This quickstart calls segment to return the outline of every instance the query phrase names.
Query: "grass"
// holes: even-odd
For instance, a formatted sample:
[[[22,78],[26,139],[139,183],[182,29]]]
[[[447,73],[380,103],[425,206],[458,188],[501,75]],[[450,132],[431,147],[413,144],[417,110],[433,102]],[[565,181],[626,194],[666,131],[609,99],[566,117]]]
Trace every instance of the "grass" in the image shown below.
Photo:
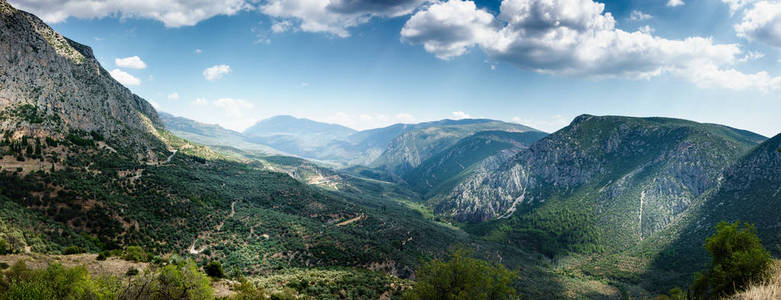
[[[732,300],[770,300],[781,299],[781,260],[776,260],[772,270],[773,276],[768,280],[766,282],[754,284],[747,290],[731,297]]]

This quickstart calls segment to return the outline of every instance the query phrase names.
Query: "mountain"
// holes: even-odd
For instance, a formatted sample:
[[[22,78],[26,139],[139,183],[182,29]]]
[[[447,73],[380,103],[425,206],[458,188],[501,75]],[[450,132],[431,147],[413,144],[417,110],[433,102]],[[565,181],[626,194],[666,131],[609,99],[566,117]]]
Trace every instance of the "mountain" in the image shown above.
[[[499,131],[520,132],[537,131],[531,128],[519,124],[483,119],[466,119],[462,120],[447,120],[418,124],[413,128],[393,138],[388,144],[380,156],[370,164],[373,167],[385,169],[391,177],[401,180],[409,172],[434,155],[454,145],[460,140],[477,132],[490,130]]]
[[[54,31],[34,15],[17,10],[4,1],[0,1],[0,52],[3,56],[0,62],[0,128],[7,137],[30,136],[41,139],[45,137],[77,139],[91,134],[125,146],[130,146],[142,156],[157,159],[154,149],[161,146],[151,134],[154,127],[163,127],[156,112],[148,102],[133,94],[126,88],[117,82],[99,64],[89,47],[66,38]]]
[[[424,198],[429,198],[438,193],[451,190],[458,182],[462,178],[468,177],[480,163],[491,157],[497,156],[504,157],[511,156],[520,151],[526,149],[535,142],[548,135],[545,133],[537,131],[518,132],[496,131],[481,131],[460,140],[452,146],[426,160],[404,176],[404,181],[409,183],[412,189],[423,194]]]
[[[470,243],[470,237],[462,231],[434,221],[395,199],[405,199],[404,191],[391,184],[365,181],[349,178],[340,181],[339,189],[325,189],[302,183],[288,175],[286,169],[275,173],[259,163],[243,163],[176,136],[166,129],[154,109],[145,101],[117,83],[100,66],[88,48],[62,37],[34,16],[14,9],[4,1],[0,1],[0,72],[3,134],[0,145],[0,237],[10,244],[12,252],[60,253],[67,247],[75,245],[93,253],[137,244],[155,255],[175,254],[192,257],[199,261],[219,260],[228,268],[254,274],[287,268],[342,266],[378,270],[409,277],[421,256],[439,255],[453,243]],[[215,136],[237,136],[232,132],[163,115],[174,128],[195,132],[199,137],[217,140]],[[275,161],[275,165],[289,165],[303,180],[334,175],[304,163],[286,163]]]
[[[721,173],[735,161],[766,138],[756,134],[719,125],[664,118],[641,118],[581,115],[568,126],[544,138],[509,160],[481,170],[465,180],[434,208],[436,212],[463,221],[483,221],[499,217],[497,221],[476,225],[473,232],[519,243],[535,242],[545,246],[541,251],[551,254],[564,250],[585,252],[621,249],[637,244],[674,223],[685,215],[698,198],[718,187]]]
[[[661,254],[654,261],[654,267],[668,272],[673,271],[683,274],[679,281],[689,280],[691,273],[701,270],[708,262],[708,255],[700,242],[715,232],[714,227],[720,221],[734,222],[739,221],[747,222],[755,225],[759,236],[766,248],[775,256],[781,255],[781,213],[781,174],[781,133],[757,146],[726,168],[719,179],[718,187],[703,198],[702,203],[695,207],[689,217],[681,221],[679,225],[665,233],[665,238],[672,237],[674,241],[650,241],[649,249],[657,244],[662,244]]]
[[[226,147],[232,147],[249,151],[253,151],[256,155],[259,154],[267,155],[282,154],[282,152],[265,145],[249,142],[245,136],[238,132],[224,128],[218,125],[210,124],[205,124],[182,117],[178,117],[164,112],[160,112],[159,116],[165,127],[175,135],[200,144],[211,146]]]
[[[323,158],[319,153],[319,148],[333,141],[345,140],[350,135],[357,131],[340,125],[323,123],[301,118],[297,118],[290,116],[275,116],[271,118],[263,120],[248,128],[242,133],[249,141],[270,146],[281,151],[304,157],[319,159]]]

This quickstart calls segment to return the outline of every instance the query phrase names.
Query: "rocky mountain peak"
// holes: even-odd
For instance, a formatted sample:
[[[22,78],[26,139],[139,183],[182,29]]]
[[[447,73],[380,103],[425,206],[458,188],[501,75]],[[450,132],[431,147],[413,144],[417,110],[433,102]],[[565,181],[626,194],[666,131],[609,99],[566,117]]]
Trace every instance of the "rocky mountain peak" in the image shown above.
[[[136,148],[148,148],[159,142],[151,133],[163,126],[155,110],[150,103],[134,94],[111,77],[95,58],[91,48],[71,40],[56,32],[34,15],[15,9],[5,1],[0,1],[0,116],[0,130],[8,136],[49,136],[63,138],[73,131],[92,132],[119,146],[132,146]]]

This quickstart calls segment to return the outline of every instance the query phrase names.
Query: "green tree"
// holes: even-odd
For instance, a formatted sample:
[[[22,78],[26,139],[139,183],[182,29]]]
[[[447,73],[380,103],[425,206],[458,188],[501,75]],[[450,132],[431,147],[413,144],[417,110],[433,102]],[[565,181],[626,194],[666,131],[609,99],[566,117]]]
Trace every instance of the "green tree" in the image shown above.
[[[171,264],[164,267],[160,270],[154,283],[153,292],[154,299],[191,299],[195,300],[202,299],[213,299],[213,289],[211,288],[209,279],[204,273],[200,273],[195,263],[191,259],[178,264]]]
[[[216,261],[212,261],[205,266],[204,269],[207,275],[214,278],[221,278],[225,277],[224,271],[222,266],[220,262]]]
[[[770,275],[770,269],[772,262],[770,254],[762,245],[757,235],[754,225],[746,223],[742,224],[738,221],[734,223],[729,223],[722,221],[716,227],[717,232],[706,240],[705,247],[712,257],[712,261],[710,265],[704,272],[696,274],[692,288],[697,298],[715,298],[727,296],[745,289],[750,283],[762,281]]]
[[[416,273],[417,281],[412,289],[404,294],[404,299],[441,299],[445,300],[454,299],[510,299],[517,298],[516,290],[510,286],[519,274],[508,270],[503,266],[470,257],[469,251],[457,248],[447,261],[435,260],[425,263]]]

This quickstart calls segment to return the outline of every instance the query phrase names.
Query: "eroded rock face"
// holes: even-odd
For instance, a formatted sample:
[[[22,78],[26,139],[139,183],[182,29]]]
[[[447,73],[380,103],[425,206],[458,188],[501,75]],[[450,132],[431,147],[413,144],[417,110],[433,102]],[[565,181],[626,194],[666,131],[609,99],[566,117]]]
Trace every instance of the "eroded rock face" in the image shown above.
[[[613,227],[610,234],[620,234],[625,241],[638,240],[665,228],[677,220],[701,195],[717,187],[721,173],[742,154],[761,141],[764,137],[721,126],[670,119],[649,118],[601,117],[584,115],[575,119],[571,125],[541,140],[513,157],[495,157],[487,161],[470,177],[461,182],[435,209],[437,213],[447,215],[461,221],[479,222],[511,214],[521,206],[535,207],[554,200],[563,205],[571,201],[585,203],[596,212],[598,220]]]
[[[72,130],[94,132],[119,145],[147,148],[156,141],[148,134],[133,134],[150,132],[150,126],[162,128],[162,124],[151,104],[139,97],[113,79],[107,71],[103,69],[93,55],[91,48],[68,39],[56,32],[34,15],[14,9],[4,0],[0,0],[0,112],[3,116],[0,120],[0,131],[28,135],[49,135],[62,137]]]

